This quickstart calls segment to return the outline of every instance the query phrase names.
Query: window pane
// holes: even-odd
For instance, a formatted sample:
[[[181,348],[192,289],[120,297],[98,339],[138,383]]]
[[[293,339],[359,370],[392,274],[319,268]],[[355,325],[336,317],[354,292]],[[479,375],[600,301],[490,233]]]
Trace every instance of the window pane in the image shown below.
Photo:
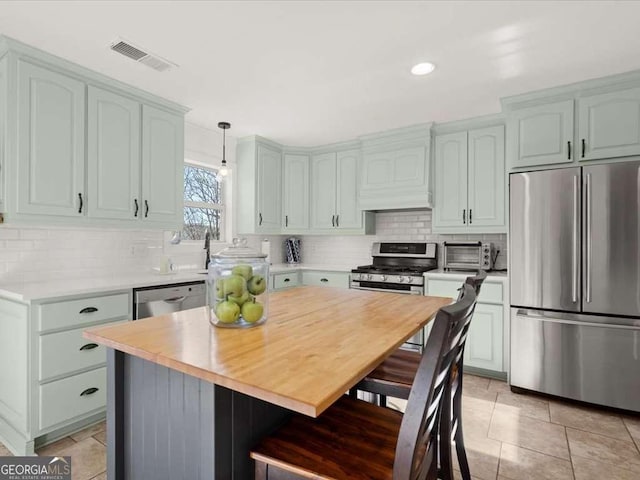
[[[222,195],[221,182],[217,172],[208,169],[196,167],[191,165],[185,165],[184,172],[184,200],[189,201],[211,203],[218,204],[222,204]]]
[[[204,240],[206,230],[210,230],[212,240],[219,240],[222,221],[222,216],[220,210],[184,206],[184,216],[183,239],[188,240]]]

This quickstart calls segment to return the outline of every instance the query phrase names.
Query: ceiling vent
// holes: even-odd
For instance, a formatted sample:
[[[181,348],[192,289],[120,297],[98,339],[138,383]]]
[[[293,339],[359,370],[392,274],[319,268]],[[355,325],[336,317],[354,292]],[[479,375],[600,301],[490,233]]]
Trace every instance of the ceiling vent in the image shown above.
[[[132,44],[132,43],[122,39],[119,39],[111,44],[110,48],[114,51],[145,65],[157,71],[163,72],[179,66],[159,56],[146,51],[140,47]]]

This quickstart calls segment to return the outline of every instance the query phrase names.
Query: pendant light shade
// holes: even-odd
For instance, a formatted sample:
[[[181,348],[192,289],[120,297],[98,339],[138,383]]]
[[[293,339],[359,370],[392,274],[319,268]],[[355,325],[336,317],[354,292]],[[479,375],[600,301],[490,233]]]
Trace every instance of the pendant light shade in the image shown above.
[[[219,172],[222,176],[226,176],[228,173],[228,169],[226,159],[226,130],[230,128],[231,124],[227,122],[219,122],[218,125],[219,128],[223,129],[223,152],[221,166]]]

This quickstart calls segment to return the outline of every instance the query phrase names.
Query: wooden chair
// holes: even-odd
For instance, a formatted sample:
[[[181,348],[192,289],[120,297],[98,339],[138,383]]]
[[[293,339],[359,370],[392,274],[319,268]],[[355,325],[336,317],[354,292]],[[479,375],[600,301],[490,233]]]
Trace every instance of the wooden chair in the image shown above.
[[[399,349],[384,361],[362,380],[350,393],[353,398],[358,390],[369,392],[379,395],[381,406],[386,406],[386,397],[390,396],[407,400],[420,362],[421,355],[414,351]],[[451,385],[448,391],[453,391],[453,398],[445,407],[445,414],[442,419],[441,437],[454,438],[462,480],[470,480],[471,476],[465,449],[462,426],[462,393],[464,348],[469,326],[468,323],[464,328],[450,381]],[[466,279],[465,284],[473,287],[477,296],[479,294],[482,284],[486,278],[486,272],[483,271],[477,275]],[[445,456],[450,455],[450,449],[442,449],[441,454]],[[447,458],[443,463],[447,464]]]
[[[251,452],[251,456],[256,462],[256,480],[330,479],[337,480],[430,480],[438,478],[438,426],[445,399],[450,398],[446,390],[456,356],[458,342],[475,306],[475,290],[470,286],[465,286],[460,301],[439,311],[420,362],[409,397],[405,414],[345,396],[339,400],[316,419],[300,415],[295,416],[272,435],[262,440]]]

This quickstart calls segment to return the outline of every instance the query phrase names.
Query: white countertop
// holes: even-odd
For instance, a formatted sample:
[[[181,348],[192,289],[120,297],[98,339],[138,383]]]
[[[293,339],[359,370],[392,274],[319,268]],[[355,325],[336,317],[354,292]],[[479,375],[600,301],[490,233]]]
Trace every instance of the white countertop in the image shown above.
[[[206,280],[207,276],[202,270],[198,271],[190,270],[163,275],[152,271],[133,274],[105,275],[88,278],[63,278],[56,280],[37,282],[11,283],[0,284],[0,297],[25,303],[48,300],[71,296],[97,294],[143,287],[167,285],[181,283]],[[270,273],[278,273],[308,270],[350,272],[352,266],[301,264],[294,265],[286,264],[275,264],[270,266]]]

